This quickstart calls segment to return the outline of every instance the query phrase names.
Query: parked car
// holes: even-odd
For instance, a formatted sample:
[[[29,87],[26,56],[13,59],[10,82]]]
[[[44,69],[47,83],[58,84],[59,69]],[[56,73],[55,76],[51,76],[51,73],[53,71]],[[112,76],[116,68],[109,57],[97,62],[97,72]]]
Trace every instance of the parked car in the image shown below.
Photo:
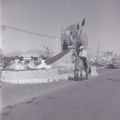
[[[114,61],[112,61],[108,64],[107,68],[110,69],[116,69],[120,67],[118,62]]]

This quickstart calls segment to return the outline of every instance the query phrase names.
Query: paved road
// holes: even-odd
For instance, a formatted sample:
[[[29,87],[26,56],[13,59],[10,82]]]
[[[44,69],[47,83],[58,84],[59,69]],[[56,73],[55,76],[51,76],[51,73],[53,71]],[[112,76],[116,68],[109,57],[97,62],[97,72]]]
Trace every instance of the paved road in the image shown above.
[[[8,106],[3,109],[3,113],[1,114],[2,120],[120,120],[120,70],[114,70],[112,71],[106,72],[98,77],[92,78],[87,81],[82,82],[78,82],[70,81],[65,83],[61,83],[61,88],[59,84],[59,90],[57,87],[49,92],[49,90],[43,94],[38,94],[30,99],[26,99],[25,101],[18,104]],[[49,86],[48,89],[52,89]]]

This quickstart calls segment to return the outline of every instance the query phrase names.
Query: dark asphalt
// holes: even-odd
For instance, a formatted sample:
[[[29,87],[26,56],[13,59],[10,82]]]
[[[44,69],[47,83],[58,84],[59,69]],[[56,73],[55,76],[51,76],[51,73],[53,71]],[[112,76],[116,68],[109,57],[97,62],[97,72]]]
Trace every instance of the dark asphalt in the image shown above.
[[[112,71],[102,73],[99,77],[91,78],[87,81],[81,82],[67,81],[69,85],[66,83],[66,86],[57,88],[51,91],[41,95],[37,95],[33,97],[32,98],[18,104],[10,105],[4,108],[0,118],[3,120],[120,120],[120,70],[110,70]]]

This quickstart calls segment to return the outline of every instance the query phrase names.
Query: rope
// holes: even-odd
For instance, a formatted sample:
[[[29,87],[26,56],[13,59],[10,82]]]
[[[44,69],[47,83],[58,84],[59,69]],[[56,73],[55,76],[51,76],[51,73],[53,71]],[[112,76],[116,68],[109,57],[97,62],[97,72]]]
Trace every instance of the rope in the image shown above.
[[[32,32],[32,31],[25,30],[18,28],[10,26],[4,25],[0,25],[0,27],[4,28],[2,29],[7,29],[5,28],[17,31],[26,33],[31,34],[32,34],[44,37],[53,38],[60,39],[60,37],[52,35],[44,34],[36,32]]]

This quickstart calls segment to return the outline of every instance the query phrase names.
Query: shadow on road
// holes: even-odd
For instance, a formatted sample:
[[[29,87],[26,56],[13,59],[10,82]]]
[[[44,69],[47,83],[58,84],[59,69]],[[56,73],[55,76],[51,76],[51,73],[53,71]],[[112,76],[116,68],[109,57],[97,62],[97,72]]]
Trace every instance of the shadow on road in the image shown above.
[[[116,79],[108,78],[109,79],[106,79],[111,81],[120,83],[120,80]]]

